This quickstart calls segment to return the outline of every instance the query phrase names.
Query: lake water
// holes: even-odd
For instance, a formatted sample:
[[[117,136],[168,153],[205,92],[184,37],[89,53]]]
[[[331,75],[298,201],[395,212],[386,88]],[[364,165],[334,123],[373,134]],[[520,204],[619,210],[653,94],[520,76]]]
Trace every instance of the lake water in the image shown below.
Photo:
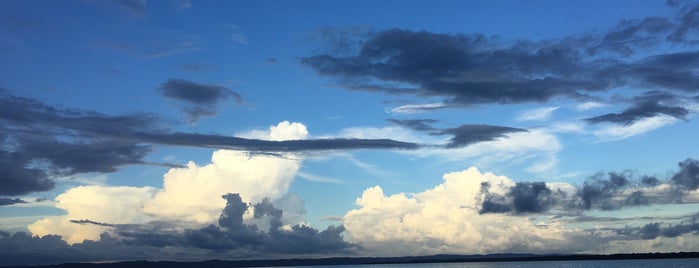
[[[459,263],[427,263],[405,264],[383,264],[361,265],[314,266],[318,268],[395,268],[399,267],[404,268],[499,268],[594,268],[612,267],[617,268],[649,268],[654,267],[677,268],[695,268],[699,267],[699,259],[652,259],[648,260],[596,260],[574,261],[547,261],[543,262],[539,261],[519,262],[501,262]],[[300,266],[291,266],[294,267],[302,267]]]

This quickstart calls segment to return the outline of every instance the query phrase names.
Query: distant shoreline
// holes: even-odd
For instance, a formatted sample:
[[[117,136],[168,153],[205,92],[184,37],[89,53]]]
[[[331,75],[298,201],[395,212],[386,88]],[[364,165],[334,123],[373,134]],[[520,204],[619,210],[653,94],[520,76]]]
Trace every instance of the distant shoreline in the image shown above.
[[[390,264],[435,263],[480,262],[503,262],[526,261],[555,261],[612,260],[657,259],[699,258],[699,252],[677,252],[675,253],[634,253],[599,255],[586,254],[560,255],[516,254],[503,253],[499,254],[475,255],[441,255],[394,257],[340,257],[313,259],[288,259],[266,260],[213,260],[197,262],[151,261],[126,261],[110,263],[70,263],[51,265],[29,266],[7,266],[11,267],[54,268],[122,268],[145,267],[180,268],[212,268],[291,266],[349,265]]]

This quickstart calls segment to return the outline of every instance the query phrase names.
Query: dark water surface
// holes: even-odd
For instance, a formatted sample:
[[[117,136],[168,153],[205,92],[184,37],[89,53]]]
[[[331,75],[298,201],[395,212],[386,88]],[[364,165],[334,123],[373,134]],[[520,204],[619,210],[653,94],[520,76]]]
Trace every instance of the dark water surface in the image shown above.
[[[507,268],[511,267],[518,268],[600,268],[604,267],[625,268],[643,268],[656,267],[679,268],[699,268],[699,259],[693,258],[689,259],[650,259],[628,260],[595,260],[573,261],[537,261],[515,262],[475,262],[453,263],[426,263],[404,264],[379,264],[357,265],[308,266],[290,266],[293,267],[307,267],[330,268],[394,268],[399,267],[418,268]]]

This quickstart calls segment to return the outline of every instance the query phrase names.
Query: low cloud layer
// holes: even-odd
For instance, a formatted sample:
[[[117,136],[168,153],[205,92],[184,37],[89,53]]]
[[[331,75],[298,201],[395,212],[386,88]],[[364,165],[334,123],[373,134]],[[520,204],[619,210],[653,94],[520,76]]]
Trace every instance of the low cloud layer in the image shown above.
[[[689,158],[679,163],[680,170],[666,180],[661,181],[655,177],[645,175],[636,179],[628,172],[610,172],[606,174],[598,174],[588,179],[578,186],[571,186],[564,190],[560,188],[556,189],[556,185],[542,182],[518,182],[503,194],[491,192],[489,183],[482,184],[480,188],[484,196],[479,213],[545,213],[551,210],[579,213],[585,210],[616,210],[626,207],[683,203],[684,196],[691,196],[697,194],[693,191],[699,188],[699,161]]]
[[[469,253],[516,252],[550,253],[595,252],[601,253],[638,251],[671,251],[678,249],[690,250],[698,247],[682,241],[696,241],[697,223],[696,215],[681,213],[682,209],[676,209],[673,216],[663,216],[639,218],[637,213],[612,218],[592,216],[603,212],[647,205],[690,206],[698,202],[699,192],[684,190],[672,180],[661,181],[644,175],[640,180],[633,179],[630,173],[608,173],[594,176],[580,186],[559,182],[518,182],[490,173],[482,173],[473,167],[468,170],[444,174],[442,183],[430,189],[414,193],[399,193],[386,195],[380,185],[366,189],[356,202],[359,208],[349,211],[343,218],[349,240],[362,245],[364,251],[377,255]],[[680,163],[680,170],[673,177],[682,176],[697,166],[692,159]]]
[[[172,229],[172,225],[160,222],[149,222],[138,224],[113,224],[93,221],[88,219],[72,220],[68,223],[79,227],[96,226],[103,230],[95,240],[87,240],[71,244],[65,243],[60,235],[31,236],[23,232],[12,234],[0,231],[0,245],[4,250],[0,254],[0,265],[56,264],[61,262],[154,259],[168,257],[173,260],[213,258],[227,255],[232,257],[247,256],[255,254],[310,254],[347,252],[356,246],[345,241],[341,235],[344,230],[343,226],[330,226],[324,230],[320,231],[306,225],[285,225],[282,220],[283,211],[275,206],[267,198],[256,204],[244,203],[238,194],[227,194],[222,196],[226,204],[220,214],[217,224],[212,224],[202,228],[178,230]],[[266,220],[268,229],[261,229],[257,225],[244,222],[244,216],[253,207],[254,219],[262,218]]]

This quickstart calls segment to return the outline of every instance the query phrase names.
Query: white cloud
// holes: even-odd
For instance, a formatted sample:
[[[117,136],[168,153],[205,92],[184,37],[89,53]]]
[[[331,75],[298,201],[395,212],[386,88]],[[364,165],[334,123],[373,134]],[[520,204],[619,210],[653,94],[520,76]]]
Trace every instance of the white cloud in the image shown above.
[[[603,103],[597,102],[586,102],[576,106],[576,110],[581,111],[585,111],[600,108],[608,106],[608,105]]]
[[[210,163],[202,167],[190,161],[184,168],[173,168],[163,175],[163,187],[159,189],[150,187],[119,187],[94,185],[71,188],[56,198],[56,207],[66,211],[67,215],[51,216],[35,222],[29,226],[29,230],[35,235],[58,234],[71,244],[81,242],[85,239],[97,240],[102,232],[109,231],[110,227],[92,224],[80,224],[69,222],[73,220],[86,220],[111,224],[144,223],[155,220],[175,222],[183,226],[197,226],[215,223],[225,205],[225,200],[220,197],[227,193],[239,193],[244,202],[253,203],[259,202],[268,197],[274,201],[287,200],[279,203],[285,210],[284,221],[293,224],[300,223],[299,215],[305,212],[302,201],[297,197],[287,195],[288,188],[297,174],[302,162],[302,158],[292,155],[281,157],[262,155],[255,155],[244,152],[227,150],[218,150],[213,153]],[[308,133],[304,125],[285,121],[269,128],[269,132],[250,132],[257,137],[270,140],[303,139]],[[246,220],[251,220],[249,214]]]
[[[298,172],[299,177],[309,181],[315,182],[328,183],[341,184],[345,183],[343,181],[339,179],[322,176],[307,173],[303,172]]]
[[[629,125],[610,125],[605,128],[593,131],[593,134],[601,141],[610,141],[621,140],[644,133],[648,132],[673,123],[678,122],[677,118],[667,115],[659,115],[653,117],[645,118],[637,121]]]
[[[28,229],[32,234],[42,236],[50,234],[60,234],[64,240],[70,243],[79,243],[86,239],[99,240],[99,235],[103,232],[108,231],[111,227],[91,224],[78,224],[69,221],[74,220],[87,220],[113,224],[144,223],[149,221],[153,218],[143,213],[142,208],[153,196],[157,189],[150,187],[116,187],[91,185],[72,188],[56,197],[56,207],[66,211],[67,215],[45,217],[29,225]]]
[[[563,147],[557,137],[548,130],[541,128],[536,128],[523,132],[510,133],[491,141],[480,142],[459,148],[446,148],[445,146],[449,141],[449,137],[431,135],[396,126],[378,128],[374,127],[359,127],[342,129],[337,135],[321,137],[326,138],[336,137],[370,139],[384,139],[388,138],[412,143],[436,145],[415,150],[398,151],[398,153],[423,157],[437,157],[449,161],[475,160],[475,164],[479,166],[489,166],[496,163],[520,164],[526,162],[529,166],[524,168],[533,173],[550,172],[557,167],[557,154]],[[552,130],[562,132],[573,130],[578,131],[577,126],[560,126],[568,129]]]
[[[415,194],[400,193],[386,196],[381,187],[377,186],[366,189],[356,203],[360,208],[349,211],[344,217],[344,223],[350,240],[363,246],[366,251],[378,255],[431,254],[442,253],[477,253],[537,251],[550,250],[549,246],[564,242],[568,232],[561,226],[554,223],[534,223],[524,216],[513,216],[502,214],[479,214],[479,202],[483,197],[480,191],[481,183],[487,182],[491,184],[490,192],[504,194],[514,182],[503,176],[497,176],[491,173],[482,174],[474,167],[464,171],[445,174],[443,183],[431,189]]]
[[[481,142],[473,144],[460,148],[431,148],[413,151],[408,151],[404,153],[416,154],[423,157],[437,156],[450,161],[460,161],[468,159],[475,160],[477,166],[488,166],[505,163],[510,164],[525,164],[530,165],[526,169],[531,172],[548,172],[555,168],[558,162],[557,158],[557,154],[563,147],[556,136],[543,129],[531,129],[526,132],[522,132],[510,133],[503,137],[490,141]]]
[[[550,119],[553,114],[559,107],[544,107],[540,108],[522,111],[519,116],[516,117],[515,121],[546,121]]]
[[[269,126],[267,130],[254,130],[243,133],[239,133],[234,136],[245,138],[254,139],[270,140],[274,141],[291,140],[297,140],[304,139],[308,136],[308,132],[307,128],[303,124],[296,122],[283,121],[275,125]]]
[[[423,104],[416,104],[404,105],[392,108],[387,110],[386,112],[394,114],[415,114],[424,113],[430,110],[442,109],[447,107],[447,105],[443,103],[427,103]]]
[[[216,220],[225,204],[225,200],[220,197],[227,193],[239,193],[244,202],[260,202],[264,197],[277,198],[286,193],[301,165],[301,160],[293,156],[289,156],[284,158],[264,155],[253,155],[243,152],[224,150],[220,150],[213,153],[211,163],[205,166],[198,166],[192,162],[188,163],[186,168],[171,168],[163,177],[163,189],[158,192],[153,200],[145,204],[144,211],[159,217],[184,220],[205,224]]]

